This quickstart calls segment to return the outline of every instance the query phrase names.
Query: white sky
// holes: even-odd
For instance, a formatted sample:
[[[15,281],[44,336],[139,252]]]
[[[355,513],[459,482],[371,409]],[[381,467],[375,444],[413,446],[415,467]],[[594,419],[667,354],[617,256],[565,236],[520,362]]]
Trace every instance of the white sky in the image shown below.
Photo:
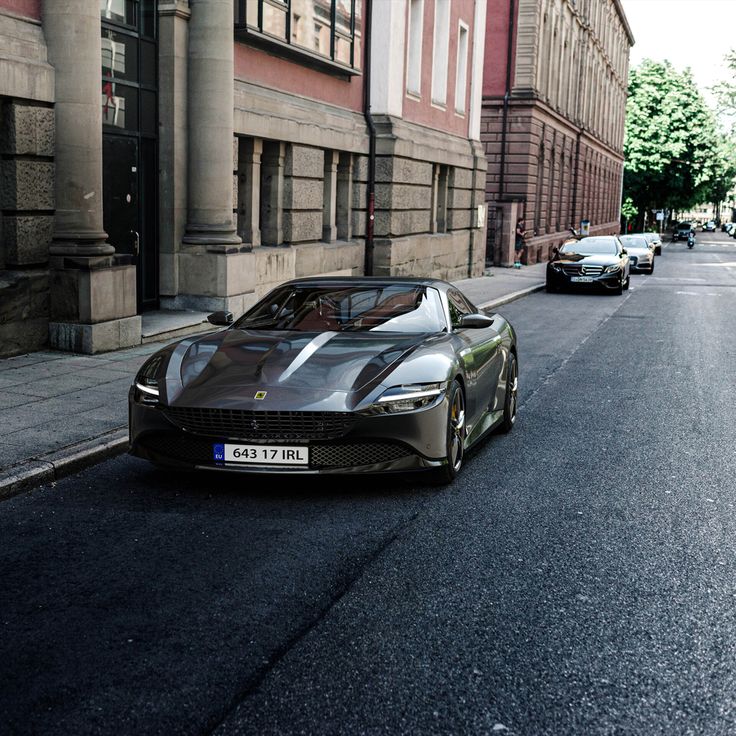
[[[732,49],[736,49],[736,0],[622,0],[622,4],[636,41],[635,46],[631,50],[631,65],[636,66],[644,57],[660,61],[667,59],[678,69],[691,68],[696,82],[708,101],[713,101],[706,88],[724,79],[736,81],[723,62],[724,55]]]

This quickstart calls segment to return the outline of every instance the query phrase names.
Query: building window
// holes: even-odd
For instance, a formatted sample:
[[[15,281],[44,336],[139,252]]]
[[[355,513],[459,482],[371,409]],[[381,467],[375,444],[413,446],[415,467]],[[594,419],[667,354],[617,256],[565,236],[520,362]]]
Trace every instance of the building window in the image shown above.
[[[432,90],[432,102],[443,106],[446,102],[449,46],[450,0],[435,0],[435,13],[433,55]]]
[[[407,91],[414,94],[419,95],[421,91],[421,71],[423,32],[424,10],[424,0],[411,0],[409,15],[409,40],[407,66]]]
[[[362,49],[361,42],[361,0],[234,0],[235,22],[239,29],[251,34],[273,39],[296,49],[301,49],[308,55],[315,55],[349,68],[360,69]]]
[[[459,26],[458,39],[458,50],[456,72],[455,108],[458,113],[465,113],[466,98],[468,49],[468,26],[460,20]]]

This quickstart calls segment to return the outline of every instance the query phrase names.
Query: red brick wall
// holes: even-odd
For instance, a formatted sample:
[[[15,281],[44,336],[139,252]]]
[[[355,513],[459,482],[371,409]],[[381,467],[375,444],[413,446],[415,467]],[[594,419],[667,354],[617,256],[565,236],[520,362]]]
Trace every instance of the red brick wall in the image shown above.
[[[303,63],[289,60],[241,43],[235,43],[235,79],[250,82],[289,93],[302,96],[359,112],[363,109],[363,75],[347,78],[311,68]],[[363,6],[362,20],[363,24],[362,39],[365,31],[365,7]]]
[[[41,20],[41,0],[0,0],[0,9],[5,9],[23,16]]]
[[[451,3],[446,105],[442,108],[432,103],[431,96],[432,80],[435,4],[434,0],[424,0],[424,27],[422,51],[421,99],[406,93],[404,98],[403,111],[403,119],[467,138],[469,127],[470,83],[472,76],[472,54],[474,30],[474,0],[455,0]],[[468,28],[468,47],[466,85],[465,114],[461,115],[455,112],[455,104],[459,26],[461,19]],[[409,25],[409,3],[407,3],[407,14],[406,27],[408,33]]]
[[[483,96],[503,96],[505,92],[508,39],[510,16],[510,0],[488,0],[486,22],[486,29],[483,89]],[[512,59],[516,58],[516,33],[512,45]],[[511,87],[514,85],[514,70],[512,61]],[[518,0],[515,1],[515,11],[518,18]]]

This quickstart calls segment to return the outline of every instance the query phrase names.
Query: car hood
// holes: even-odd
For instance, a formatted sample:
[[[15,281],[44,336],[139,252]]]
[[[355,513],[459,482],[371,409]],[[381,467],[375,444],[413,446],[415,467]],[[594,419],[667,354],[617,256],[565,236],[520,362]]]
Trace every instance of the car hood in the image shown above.
[[[599,265],[603,266],[615,263],[619,260],[618,256],[611,254],[597,254],[589,255],[565,252],[567,253],[559,253],[555,261],[562,264],[571,263],[576,263],[584,265]]]
[[[172,354],[166,374],[168,403],[190,406],[233,406],[266,408],[276,402],[302,407],[330,401],[330,396],[336,393],[365,395],[377,385],[426,339],[429,335],[406,335],[375,332],[371,333],[254,331],[229,329],[199,339],[183,341]],[[267,403],[255,397],[258,392],[266,392]]]

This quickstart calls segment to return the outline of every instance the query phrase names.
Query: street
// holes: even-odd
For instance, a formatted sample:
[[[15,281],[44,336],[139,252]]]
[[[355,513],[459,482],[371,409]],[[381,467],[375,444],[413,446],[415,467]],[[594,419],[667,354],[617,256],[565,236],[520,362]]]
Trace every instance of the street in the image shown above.
[[[667,244],[652,276],[636,274],[624,296],[537,293],[500,308],[519,333],[520,417],[510,435],[494,435],[472,454],[454,485],[437,490],[414,478],[303,479],[165,473],[126,455],[1,503],[0,526],[0,732],[16,734],[531,734],[726,734],[736,732],[736,444],[733,408],[736,404],[736,241],[721,233],[699,233],[693,251],[681,242]]]

